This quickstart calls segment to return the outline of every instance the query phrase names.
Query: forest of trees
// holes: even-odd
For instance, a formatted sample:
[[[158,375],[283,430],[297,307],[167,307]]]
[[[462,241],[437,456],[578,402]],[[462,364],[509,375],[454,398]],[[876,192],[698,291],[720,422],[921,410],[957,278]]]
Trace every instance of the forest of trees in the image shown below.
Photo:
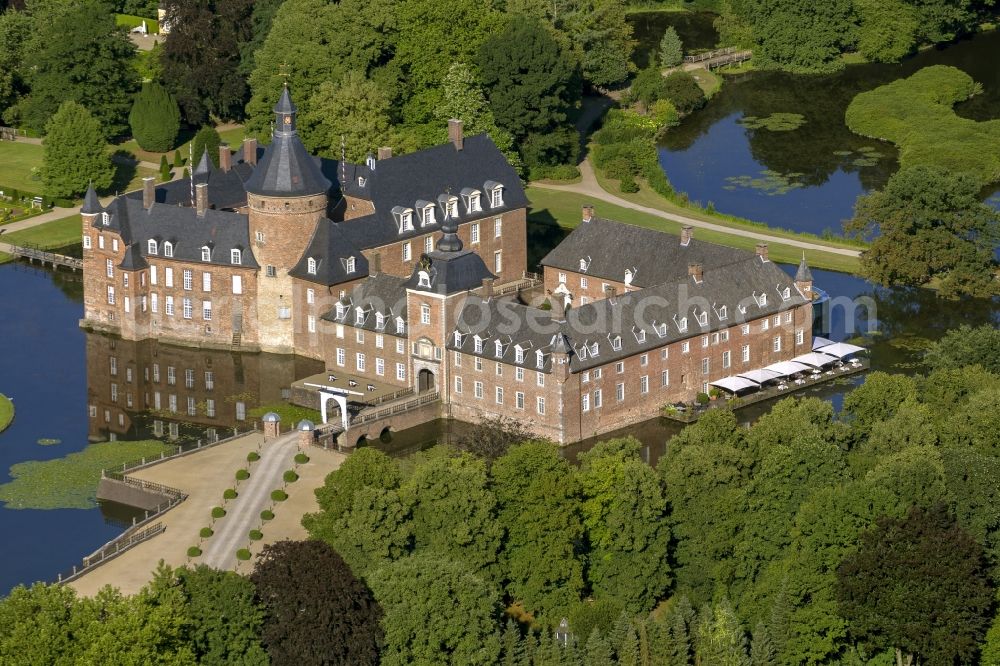
[[[354,452],[317,492],[320,510],[303,520],[312,540],[272,544],[259,558],[249,578],[202,568],[160,569],[152,583],[134,598],[106,590],[93,599],[78,599],[64,586],[17,587],[0,605],[0,660],[10,664],[79,663],[113,650],[124,663],[213,664],[501,664],[513,666],[775,666],[781,664],[995,664],[1000,657],[1000,625],[995,612],[1000,573],[1000,375],[996,374],[998,330],[982,327],[957,329],[928,350],[926,377],[873,373],[845,398],[841,413],[822,400],[787,398],[747,429],[727,410],[712,410],[671,440],[656,469],[643,462],[638,441],[623,438],[600,443],[570,463],[548,442],[514,443],[500,435],[473,449],[486,457],[442,445],[399,460],[367,447]]]

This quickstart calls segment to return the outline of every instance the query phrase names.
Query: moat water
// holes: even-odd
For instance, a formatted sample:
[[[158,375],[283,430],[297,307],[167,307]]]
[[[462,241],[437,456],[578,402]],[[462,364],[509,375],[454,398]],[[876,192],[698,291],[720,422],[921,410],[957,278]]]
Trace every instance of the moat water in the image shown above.
[[[959,116],[981,121],[1000,117],[1000,30],[980,34],[947,46],[926,49],[898,64],[858,64],[829,75],[800,75],[777,72],[752,72],[726,76],[722,90],[704,107],[667,134],[659,148],[660,163],[675,189],[706,206],[710,202],[718,211],[797,231],[842,234],[842,221],[851,218],[856,197],[882,186],[898,168],[897,151],[891,144],[862,137],[846,128],[844,112],[856,94],[905,77],[928,65],[950,65],[965,71],[983,86],[983,93],[954,107]],[[711,24],[713,14],[652,12],[630,15],[638,45],[633,59],[641,66],[647,63],[667,25],[674,25],[689,52],[711,48],[718,36]],[[796,129],[782,132],[747,128],[740,121],[747,117],[765,117],[775,113],[800,114],[805,122]],[[983,195],[994,207],[1000,207],[999,185]]]
[[[0,289],[9,315],[0,320],[0,335],[8,351],[0,365],[0,391],[14,399],[17,415],[11,427],[0,435],[0,483],[10,466],[23,461],[59,458],[84,448],[91,439],[146,439],[163,427],[164,437],[182,441],[209,436],[209,427],[221,436],[241,422],[234,402],[243,401],[248,409],[279,400],[293,379],[317,372],[315,360],[260,354],[237,354],[174,348],[152,342],[138,344],[85,333],[77,326],[82,313],[82,285],[77,276],[19,264],[0,265]],[[852,325],[844,308],[834,307],[823,328],[833,340],[854,339],[861,330],[872,353],[873,368],[895,372],[921,372],[920,353],[927,342],[964,323],[1000,322],[1000,301],[942,301],[926,290],[880,289],[854,276],[815,270],[816,283],[835,298],[866,303]],[[16,584],[48,581],[121,532],[134,515],[126,507],[105,505],[87,509],[35,510],[0,507],[0,532],[6,536],[0,571],[0,596]],[[139,360],[157,358],[163,364],[214,369],[218,411],[213,419],[155,415],[137,408],[112,410],[106,421],[104,413],[110,381],[107,355]],[[463,424],[436,422],[391,435],[388,441],[371,443],[397,455],[404,455],[462,434]],[[632,435],[643,441],[645,458],[654,465],[680,426],[666,419],[655,419],[614,434]],[[845,394],[863,378],[857,376],[815,388],[805,394],[831,400],[838,409]],[[739,417],[751,421],[770,407],[764,403],[738,411]],[[565,450],[572,457],[594,443],[585,442]],[[38,439],[60,439],[56,446],[39,446]],[[91,417],[88,405],[99,407]]]

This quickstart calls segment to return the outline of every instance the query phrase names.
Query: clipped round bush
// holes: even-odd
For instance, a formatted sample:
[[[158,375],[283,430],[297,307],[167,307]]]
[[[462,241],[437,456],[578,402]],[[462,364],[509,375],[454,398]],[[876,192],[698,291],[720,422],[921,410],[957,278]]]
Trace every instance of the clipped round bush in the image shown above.
[[[238,495],[237,491],[232,488],[227,488],[224,492],[223,498],[227,500],[235,499]]]
[[[199,557],[202,553],[201,549],[196,546],[190,546],[187,551],[187,557]]]
[[[213,536],[214,532],[210,527],[203,527],[200,531],[200,537],[204,539],[209,538]]]
[[[235,474],[235,478],[240,481],[247,480],[250,476],[249,472],[245,469],[239,469]]]
[[[251,559],[251,554],[249,550],[245,548],[237,550],[236,556],[238,560],[245,561]]]
[[[304,464],[309,462],[310,458],[306,454],[302,453],[295,454],[294,460],[296,464]]]
[[[274,519],[274,513],[269,510],[265,510],[260,513],[261,520],[265,521],[269,521]]]
[[[251,451],[247,456],[247,461],[250,462],[254,462],[259,460],[260,458],[260,454],[255,451]]]
[[[225,509],[219,506],[217,506],[212,509],[211,514],[212,518],[217,519],[224,517],[226,513]]]
[[[286,500],[288,496],[286,492],[280,489],[272,491],[270,496],[272,500],[278,502]]]
[[[249,532],[249,539],[252,541],[257,541],[263,538],[262,531],[254,529]]]
[[[283,478],[286,483],[292,483],[298,480],[299,477],[295,471],[292,470],[288,470],[283,473]]]

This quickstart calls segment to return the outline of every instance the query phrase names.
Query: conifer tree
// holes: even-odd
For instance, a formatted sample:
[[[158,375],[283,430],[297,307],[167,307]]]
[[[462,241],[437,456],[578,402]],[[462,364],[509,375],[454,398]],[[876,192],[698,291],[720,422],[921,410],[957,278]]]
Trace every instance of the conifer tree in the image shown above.
[[[502,660],[502,666],[530,666],[530,664],[525,664],[523,660],[524,652],[524,642],[520,632],[517,628],[512,620],[508,619],[503,631],[501,638],[502,648],[503,653]]]
[[[173,167],[180,168],[184,166],[183,158],[179,149],[174,151],[173,163]]]
[[[758,622],[754,629],[752,634],[751,653],[750,653],[752,666],[776,666],[777,662],[777,652],[769,631],[766,626],[762,622]]]
[[[164,152],[174,145],[180,123],[180,112],[176,101],[164,87],[155,82],[144,83],[141,90],[136,96],[129,117],[129,123],[134,137],[141,148],[154,152]]]
[[[591,633],[587,641],[584,652],[584,666],[614,666],[614,662],[611,647],[596,627]]]
[[[205,150],[207,150],[212,163],[217,167],[219,163],[219,151],[218,149],[221,144],[221,138],[218,133],[213,127],[205,126],[198,131],[193,140],[192,150],[193,162],[189,167],[196,168]]]
[[[682,62],[683,56],[683,52],[682,43],[674,27],[668,26],[659,44],[659,57],[661,66],[666,67],[673,67],[678,65]]]
[[[46,126],[46,135],[44,140],[42,175],[46,194],[55,197],[68,197],[82,195],[91,181],[98,190],[108,188],[112,183],[115,172],[99,123],[83,106],[72,101],[65,101]]]

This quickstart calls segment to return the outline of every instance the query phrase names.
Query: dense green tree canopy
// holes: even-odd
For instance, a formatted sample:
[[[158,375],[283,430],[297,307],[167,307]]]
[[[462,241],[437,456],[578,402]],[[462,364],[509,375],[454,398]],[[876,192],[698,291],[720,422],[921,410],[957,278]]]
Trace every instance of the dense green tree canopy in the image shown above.
[[[98,121],[82,106],[72,101],[67,101],[62,104],[46,125],[46,133],[44,144],[42,176],[46,193],[55,197],[72,197],[84,194],[91,182],[100,190],[107,189],[112,183],[115,171]]]
[[[978,365],[991,372],[1000,374],[1000,329],[987,325],[975,327],[964,325],[959,328],[948,332],[928,349],[924,360],[932,369],[959,369],[973,365]]]
[[[306,134],[309,138],[307,146],[311,151],[331,155],[339,155],[343,146],[347,159],[361,163],[368,154],[374,153],[378,147],[390,144],[390,98],[376,83],[365,78],[361,72],[351,71],[340,82],[323,82],[307,104],[308,112],[302,115],[301,122],[312,129]]]
[[[176,101],[158,82],[144,83],[141,91],[136,96],[129,117],[132,134],[141,148],[154,152],[165,152],[174,147],[180,121],[180,112]]]
[[[217,130],[214,127],[206,126],[200,129],[195,135],[192,141],[191,149],[191,168],[195,169],[200,162],[206,151],[211,161],[215,166],[219,166],[219,148],[221,144],[221,138]]]

